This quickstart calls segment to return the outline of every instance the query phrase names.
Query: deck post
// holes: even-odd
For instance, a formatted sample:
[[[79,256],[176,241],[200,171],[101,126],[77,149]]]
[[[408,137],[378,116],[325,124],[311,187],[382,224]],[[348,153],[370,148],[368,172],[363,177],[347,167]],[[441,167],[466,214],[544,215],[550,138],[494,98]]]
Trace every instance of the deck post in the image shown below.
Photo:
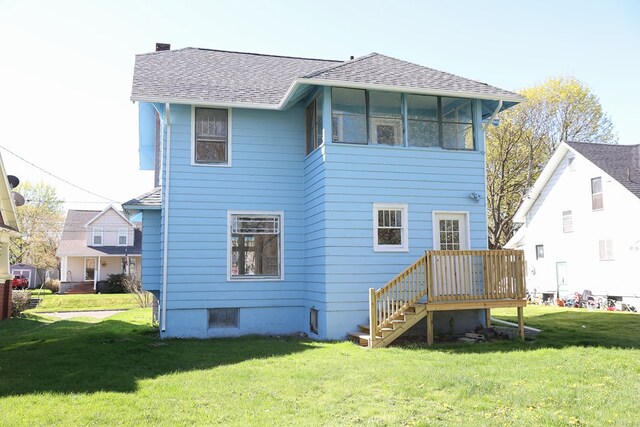
[[[426,321],[426,327],[427,345],[430,345],[429,346],[433,344],[433,311],[429,311],[427,312]]]
[[[517,307],[518,321],[518,333],[519,337],[523,340],[525,339],[524,324],[524,319],[523,312],[524,308],[522,307]]]
[[[485,324],[486,328],[490,328],[491,326],[491,309],[489,308],[485,308]]]
[[[369,322],[370,320],[369,327],[370,335],[369,344],[369,348],[373,348],[373,342],[376,336],[377,324],[378,323],[377,316],[377,308],[376,297],[374,288],[369,288]]]

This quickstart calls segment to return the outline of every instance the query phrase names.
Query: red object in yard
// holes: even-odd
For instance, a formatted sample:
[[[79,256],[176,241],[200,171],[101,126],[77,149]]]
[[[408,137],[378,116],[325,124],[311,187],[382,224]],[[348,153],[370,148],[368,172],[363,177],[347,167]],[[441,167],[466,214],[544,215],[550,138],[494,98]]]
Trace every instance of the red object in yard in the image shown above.
[[[24,276],[14,276],[14,279],[12,279],[11,284],[13,289],[24,290],[22,289],[27,289],[29,285],[29,283],[28,279],[24,278]]]
[[[607,306],[607,311],[616,311],[616,307],[612,306],[608,307]]]

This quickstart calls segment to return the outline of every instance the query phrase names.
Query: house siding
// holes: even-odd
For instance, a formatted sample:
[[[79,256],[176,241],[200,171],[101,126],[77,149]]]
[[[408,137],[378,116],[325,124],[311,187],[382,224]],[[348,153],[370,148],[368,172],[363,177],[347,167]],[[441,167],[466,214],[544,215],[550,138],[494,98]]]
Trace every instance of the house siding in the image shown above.
[[[169,198],[167,308],[167,321],[162,336],[214,337],[258,333],[309,333],[309,309],[318,309],[318,334],[311,337],[322,339],[339,339],[368,317],[368,288],[380,288],[433,246],[432,217],[434,211],[456,211],[469,213],[471,249],[485,249],[487,244],[485,202],[472,200],[469,196],[474,191],[484,196],[484,142],[480,131],[476,132],[477,151],[457,151],[405,147],[365,146],[327,143],[306,156],[305,151],[305,111],[300,105],[285,111],[232,109],[232,167],[191,165],[192,107],[188,105],[171,105],[171,155],[169,194],[163,196],[163,211],[144,211],[143,223],[143,247],[143,284],[146,289],[161,292],[162,258],[166,204]],[[274,281],[228,280],[228,211],[283,211],[284,255],[283,279]],[[373,252],[373,203],[402,203],[408,205],[409,225],[409,252]],[[209,308],[239,308],[239,328],[208,328]],[[325,125],[324,134],[332,135],[329,121]],[[161,165],[164,184],[167,163]],[[163,132],[165,151],[167,132]]]
[[[142,248],[143,246],[141,265],[141,279],[144,289],[156,293],[160,290],[161,284],[161,262],[162,258],[161,241],[161,214],[160,210],[147,210],[143,212],[142,229]]]
[[[198,166],[191,165],[191,105],[172,105],[170,114],[171,126],[171,153],[167,301],[168,317],[166,335],[187,336],[219,336],[270,331],[281,333],[300,331],[302,320],[301,315],[305,300],[304,213],[304,110],[300,108],[272,112],[243,109],[232,111],[232,167]],[[283,211],[284,258],[283,280],[264,281],[246,280],[228,281],[227,226],[228,211]],[[207,308],[241,307],[240,326],[236,331],[206,328]],[[198,324],[193,324],[189,319],[191,315],[198,319]],[[258,317],[257,312],[268,313]],[[271,323],[281,326],[268,327]],[[180,314],[169,312],[179,310]]]
[[[521,243],[527,262],[527,282],[530,293],[539,295],[543,292],[553,292],[557,291],[556,262],[566,262],[568,283],[566,293],[582,292],[586,289],[597,295],[622,296],[639,303],[640,285],[637,279],[637,266],[640,262],[640,252],[636,249],[640,243],[640,200],[617,181],[610,177],[588,160],[569,151],[560,163],[526,215],[526,233]],[[591,196],[591,178],[602,177],[604,210],[593,211]],[[603,261],[599,260],[599,240],[613,240],[613,260]],[[562,226],[562,212],[566,210],[572,210],[573,232],[564,233]],[[544,259],[536,259],[535,245],[544,244]],[[568,157],[575,157],[572,167],[568,168]]]
[[[428,250],[433,248],[432,216],[434,211],[450,211],[469,212],[471,249],[487,249],[485,201],[475,202],[468,196],[472,191],[484,195],[484,157],[482,152],[337,144],[328,144],[326,148],[326,192],[325,197],[326,271],[325,308],[331,321],[327,326],[327,338],[339,338],[356,323],[366,323],[368,316],[368,288],[380,288]],[[374,203],[408,204],[409,248],[408,252],[373,252],[373,207]]]

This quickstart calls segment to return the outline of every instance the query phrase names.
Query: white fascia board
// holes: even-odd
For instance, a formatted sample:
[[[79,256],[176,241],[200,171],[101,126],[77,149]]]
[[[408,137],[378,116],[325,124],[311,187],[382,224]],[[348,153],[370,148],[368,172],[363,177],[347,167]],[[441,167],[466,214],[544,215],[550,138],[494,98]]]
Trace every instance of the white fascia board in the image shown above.
[[[113,205],[109,205],[84,225],[85,229],[87,227],[101,216],[110,209],[112,209],[130,225],[133,227],[134,225],[127,219],[123,213],[116,209]]]
[[[549,180],[570,148],[567,144],[561,143],[557,148],[543,169],[540,175],[516,212],[513,221],[516,223],[524,223],[527,214],[539,196]]]
[[[281,109],[279,104],[259,104],[253,103],[231,102],[220,102],[201,100],[180,99],[172,98],[135,97],[133,95],[130,99],[135,102],[160,103],[191,105],[196,105],[205,107],[220,108],[242,108],[253,109],[276,110]]]
[[[122,205],[123,209],[130,210],[130,211],[151,210],[160,210],[162,206],[158,205]]]
[[[466,92],[430,89],[406,86],[387,85],[341,81],[337,80],[311,79],[302,78],[295,81],[294,86],[298,84],[305,84],[323,86],[330,86],[350,88],[363,89],[379,90],[383,91],[411,93],[429,95],[489,100],[499,100],[515,102],[521,103],[527,99],[519,95],[499,95],[481,94],[473,92]],[[292,91],[291,89],[287,93],[288,96]]]

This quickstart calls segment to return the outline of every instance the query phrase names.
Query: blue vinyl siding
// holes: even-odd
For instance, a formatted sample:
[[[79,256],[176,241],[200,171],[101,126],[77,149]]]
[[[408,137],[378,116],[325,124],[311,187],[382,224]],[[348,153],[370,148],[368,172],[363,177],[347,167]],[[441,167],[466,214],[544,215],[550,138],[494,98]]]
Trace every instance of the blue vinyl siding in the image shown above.
[[[305,298],[304,222],[305,218],[303,162],[305,157],[304,136],[304,110],[300,108],[274,112],[232,109],[232,167],[195,166],[191,165],[191,106],[171,105],[171,163],[167,303],[168,310],[181,309],[202,309],[220,307],[271,307],[281,310],[285,307],[303,307]],[[284,255],[284,280],[264,281],[243,280],[228,281],[227,224],[227,212],[240,210],[261,211],[283,211]],[[300,330],[299,322],[291,325],[291,332]]]
[[[162,258],[161,247],[161,227],[160,210],[147,210],[143,212],[142,221],[142,260],[141,264],[142,282],[144,289],[151,291],[159,291],[161,287],[161,262]]]
[[[368,318],[368,287],[379,288],[433,246],[432,211],[457,211],[469,213],[471,249],[485,249],[487,244],[483,139],[481,131],[476,130],[476,151],[453,151],[431,148],[336,144],[329,142],[305,156],[305,110],[303,103],[284,111],[236,109],[231,110],[231,167],[195,166],[191,164],[191,105],[171,105],[171,166],[167,297],[168,318],[166,336],[221,336],[231,334],[309,332],[308,317],[310,308],[318,309],[319,339],[340,338]],[[284,255],[284,280],[263,281],[247,280],[228,281],[228,211],[283,211]],[[392,253],[373,251],[373,203],[408,204],[409,251]],[[162,265],[164,211],[145,211],[143,218],[143,283],[146,289],[160,289]],[[240,308],[239,328],[224,331],[207,329],[207,308]],[[329,117],[330,90],[325,90],[324,118]],[[324,135],[331,135],[331,120],[324,120]],[[468,197],[473,191],[484,196],[478,203]],[[166,130],[163,135],[166,148]]]

